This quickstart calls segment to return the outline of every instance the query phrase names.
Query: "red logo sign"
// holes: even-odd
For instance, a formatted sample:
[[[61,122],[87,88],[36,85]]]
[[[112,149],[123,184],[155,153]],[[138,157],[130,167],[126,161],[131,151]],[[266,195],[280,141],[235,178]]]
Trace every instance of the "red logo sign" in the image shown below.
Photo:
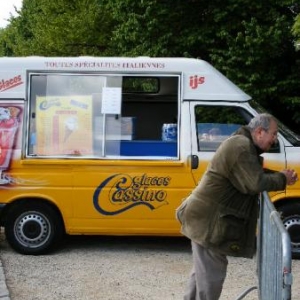
[[[195,76],[190,76],[190,79],[189,84],[192,89],[196,89],[198,86],[199,85],[203,84],[205,81],[205,77],[203,76],[193,75]]]
[[[16,76],[7,80],[2,79],[0,82],[0,92],[2,92],[13,88],[22,84],[23,84],[21,75],[17,75],[19,76]]]

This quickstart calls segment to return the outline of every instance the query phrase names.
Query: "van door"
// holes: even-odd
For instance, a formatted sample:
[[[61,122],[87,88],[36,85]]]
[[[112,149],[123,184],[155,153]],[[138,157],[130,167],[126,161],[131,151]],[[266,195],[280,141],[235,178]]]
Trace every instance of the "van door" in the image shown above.
[[[216,102],[212,104],[203,102],[203,104],[195,103],[191,103],[190,109],[192,128],[194,127],[192,141],[192,150],[193,160],[199,162],[193,164],[194,166],[192,172],[196,183],[201,178],[220,143],[227,138],[241,126],[248,124],[253,115],[245,106],[234,103],[228,103]],[[282,139],[279,136],[278,143],[269,152],[264,154],[265,159],[264,166],[269,169],[280,170],[285,167],[285,157]]]

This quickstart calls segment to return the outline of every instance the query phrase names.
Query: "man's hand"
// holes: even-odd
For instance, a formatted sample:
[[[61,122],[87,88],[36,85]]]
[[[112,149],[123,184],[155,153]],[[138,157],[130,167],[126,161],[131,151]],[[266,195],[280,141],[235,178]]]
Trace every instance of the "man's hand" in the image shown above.
[[[287,185],[291,185],[296,184],[294,183],[298,180],[298,176],[296,172],[292,169],[284,169],[286,170],[282,170],[281,173],[283,173],[286,177],[286,179]]]

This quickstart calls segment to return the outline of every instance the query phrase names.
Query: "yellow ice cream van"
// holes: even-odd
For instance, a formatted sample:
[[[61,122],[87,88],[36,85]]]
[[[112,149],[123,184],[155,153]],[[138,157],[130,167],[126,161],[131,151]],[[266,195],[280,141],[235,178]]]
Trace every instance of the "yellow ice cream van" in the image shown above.
[[[8,241],[12,248],[23,254],[41,254],[53,249],[64,235],[155,235],[174,236],[179,235],[179,224],[175,219],[175,209],[197,184],[219,144],[240,126],[247,124],[252,117],[261,111],[247,95],[209,64],[201,60],[181,58],[157,58],[139,57],[135,58],[91,57],[35,57],[9,58],[1,57],[0,65],[0,220]],[[291,235],[294,255],[300,255],[300,182],[286,190],[271,194],[274,204],[282,213],[284,223]],[[300,173],[300,140],[294,133],[281,124],[277,143],[265,157],[266,167],[278,170],[291,167]]]

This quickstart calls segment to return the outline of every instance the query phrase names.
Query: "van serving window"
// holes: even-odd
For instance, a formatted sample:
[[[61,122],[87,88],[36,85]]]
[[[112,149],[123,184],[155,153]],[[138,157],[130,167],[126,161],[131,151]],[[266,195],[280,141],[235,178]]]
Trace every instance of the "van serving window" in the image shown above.
[[[67,156],[74,158],[80,157],[99,158],[109,158],[113,157],[130,159],[136,157],[147,157],[147,159],[160,159],[169,158],[178,159],[177,140],[179,101],[178,89],[179,83],[179,76],[143,77],[105,74],[31,73],[29,77],[30,83],[30,105],[28,147],[27,152],[28,156],[54,157]],[[163,82],[166,87],[160,88],[159,81]]]

